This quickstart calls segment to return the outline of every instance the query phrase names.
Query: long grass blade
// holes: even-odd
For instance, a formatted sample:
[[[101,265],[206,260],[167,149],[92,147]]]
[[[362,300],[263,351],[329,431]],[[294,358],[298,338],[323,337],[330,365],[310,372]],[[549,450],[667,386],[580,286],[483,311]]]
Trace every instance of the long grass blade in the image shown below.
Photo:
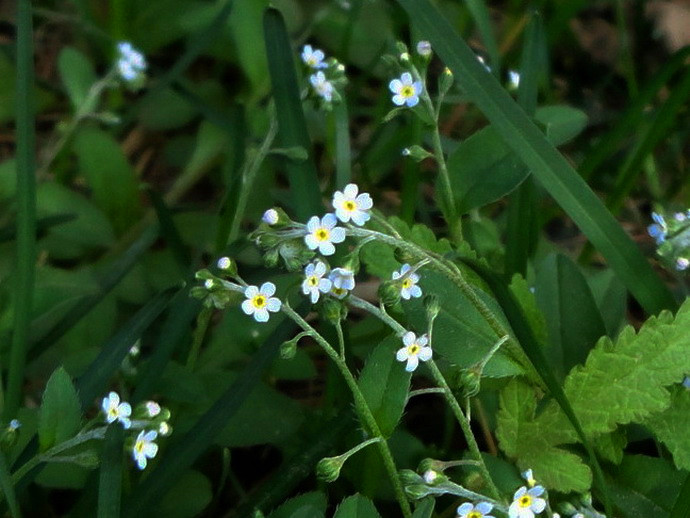
[[[168,245],[182,275],[186,276],[189,272],[191,264],[191,257],[190,252],[183,242],[182,238],[173,218],[172,213],[162,196],[156,191],[152,189],[146,189],[158,219],[161,235],[165,240]]]
[[[613,516],[610,507],[610,498],[604,475],[593,448],[585,434],[574,411],[542,349],[532,331],[522,310],[505,282],[498,276],[474,261],[463,261],[469,266],[487,283],[500,305],[520,345],[551,394],[558,403],[572,425],[589,456],[591,465],[605,506],[607,516]]]
[[[496,74],[500,74],[501,66],[501,57],[497,41],[493,31],[489,12],[485,0],[467,0],[466,5],[477,27],[477,29],[486,48],[491,62],[490,64],[492,71]]]
[[[690,514],[690,475],[688,475],[685,480],[672,509],[669,518],[687,518]]]
[[[428,0],[398,0],[419,30],[425,34],[440,57],[451,69],[470,99],[475,102],[503,138],[508,146],[520,157],[535,177],[566,212],[607,260],[611,267],[647,312],[656,313],[664,309],[673,309],[678,306],[673,296],[654,271],[631,240],[593,192],[559,152],[548,142],[543,134],[494,78],[486,72],[466,43],[460,38],[449,23]]]
[[[123,453],[123,444],[124,436],[122,427],[118,426],[110,426],[107,431],[103,442],[99,477],[97,518],[120,518],[122,483]]]
[[[349,128],[349,120],[347,104],[344,97],[340,102],[335,105],[333,111],[334,121],[335,143],[336,178],[335,185],[336,189],[341,189],[351,182],[351,148]]]
[[[304,220],[323,211],[316,168],[312,159],[313,153],[311,143],[304,116],[290,39],[281,13],[272,7],[264,12],[264,33],[269,70],[272,85],[278,123],[278,137],[281,148],[302,147],[310,156],[305,160],[297,160],[285,158],[285,164],[290,184],[294,212],[300,220]]]
[[[188,468],[212,443],[227,422],[237,411],[260,379],[265,368],[270,365],[278,352],[280,345],[294,334],[294,323],[284,320],[251,359],[238,377],[213,405],[161,460],[154,470],[133,492],[127,501],[123,515],[130,517],[145,515],[147,510],[166,494],[184,470]]]
[[[2,494],[6,499],[12,518],[21,518],[21,513],[10,474],[6,457],[4,452],[0,451],[0,489],[2,489]]]
[[[15,416],[20,406],[29,339],[33,299],[36,253],[36,187],[35,164],[35,120],[33,95],[34,91],[32,7],[32,0],[18,0],[17,7],[16,122],[17,232],[17,246],[14,303],[14,318],[7,387],[2,414],[6,423]]]

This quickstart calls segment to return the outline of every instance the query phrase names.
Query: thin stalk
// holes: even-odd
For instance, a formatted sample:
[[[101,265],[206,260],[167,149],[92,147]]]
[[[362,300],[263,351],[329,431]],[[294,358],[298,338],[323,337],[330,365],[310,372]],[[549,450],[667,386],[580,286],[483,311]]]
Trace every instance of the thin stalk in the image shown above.
[[[410,391],[408,395],[408,400],[413,397],[420,395],[433,394],[443,394],[444,392],[443,388],[433,387],[434,388],[419,389]]]
[[[357,413],[365,426],[373,436],[383,438],[377,444],[378,449],[389,477],[404,517],[411,518],[412,514],[411,508],[403,489],[390,449],[382,434],[374,417],[354,377],[344,361],[326,339],[321,335],[285,302],[280,309],[316,341],[333,361],[345,380],[352,393]]]
[[[200,352],[201,347],[213,313],[212,307],[204,307],[197,317],[197,324],[194,332],[192,344],[188,356],[186,366],[188,370],[193,371]]]
[[[338,340],[340,357],[344,362],[345,358],[345,342],[341,322],[339,319],[336,325],[336,329]]]
[[[6,422],[15,416],[20,406],[29,339],[33,301],[36,253],[36,201],[35,150],[35,131],[33,57],[32,0],[18,0],[17,16],[16,137],[17,216],[16,265],[13,330],[10,356],[6,400],[0,402]]]
[[[493,504],[494,508],[504,513],[508,513],[508,509],[500,501],[488,498],[484,495],[474,492],[452,482],[449,481],[435,486],[428,486],[428,492],[431,494],[435,494],[439,495],[448,494],[456,495],[471,501],[485,501]]]

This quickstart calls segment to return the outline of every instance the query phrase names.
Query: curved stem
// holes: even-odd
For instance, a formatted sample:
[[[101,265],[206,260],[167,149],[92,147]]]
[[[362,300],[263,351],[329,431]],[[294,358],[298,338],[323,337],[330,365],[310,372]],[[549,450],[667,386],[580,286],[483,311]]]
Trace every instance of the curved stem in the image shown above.
[[[193,371],[200,352],[201,347],[213,313],[213,309],[209,307],[204,307],[197,317],[197,324],[194,331],[193,340],[188,356],[186,366],[188,370]]]
[[[383,439],[376,443],[391,482],[404,517],[412,518],[412,511],[400,481],[391,451],[354,377],[343,360],[325,338],[319,333],[285,302],[281,309],[286,315],[294,321],[317,342],[334,362],[344,378],[353,395],[356,410],[363,424],[374,437]]]

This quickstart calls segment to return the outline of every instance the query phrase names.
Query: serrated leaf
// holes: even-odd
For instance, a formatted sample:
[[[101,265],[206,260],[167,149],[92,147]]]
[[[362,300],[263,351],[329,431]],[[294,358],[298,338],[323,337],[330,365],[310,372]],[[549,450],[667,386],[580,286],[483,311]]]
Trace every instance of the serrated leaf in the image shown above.
[[[657,438],[664,443],[672,454],[675,465],[680,469],[690,470],[690,391],[679,385],[673,388],[670,406],[664,411],[649,418],[644,424],[653,431]]]
[[[356,494],[344,499],[338,507],[333,517],[334,518],[381,518],[372,501],[366,497],[359,494]]]
[[[326,507],[326,499],[324,494],[320,492],[310,492],[295,497],[288,500],[270,514],[267,518],[318,518],[324,516]]]
[[[74,436],[79,429],[81,418],[80,402],[70,377],[61,366],[51,376],[48,381],[43,395],[39,418],[38,432],[40,449],[43,451]]]
[[[396,336],[390,336],[382,341],[370,354],[360,375],[358,383],[366,401],[384,437],[390,437],[402,415],[406,403],[410,385],[411,373],[405,371],[404,365],[396,360],[395,353],[402,346],[402,342]]]

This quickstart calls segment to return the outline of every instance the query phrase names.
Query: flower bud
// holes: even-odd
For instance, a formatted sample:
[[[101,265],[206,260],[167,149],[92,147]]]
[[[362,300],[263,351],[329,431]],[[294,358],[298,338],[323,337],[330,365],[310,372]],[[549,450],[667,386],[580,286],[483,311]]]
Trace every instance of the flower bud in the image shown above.
[[[454,81],[454,77],[452,71],[447,67],[445,67],[439,79],[439,91],[443,96],[449,91],[452,86]]]
[[[8,450],[13,447],[16,443],[18,439],[19,433],[19,428],[21,427],[21,423],[17,419],[13,419],[9,424],[2,435],[0,441],[0,445],[3,449]]]
[[[169,425],[167,421],[164,421],[159,424],[158,432],[160,436],[164,436],[165,437],[171,435],[173,430],[173,427]]]
[[[198,280],[204,280],[215,279],[215,276],[207,269],[203,269],[196,272],[195,277]]]
[[[289,360],[294,358],[296,354],[297,348],[297,341],[293,339],[283,342],[280,347],[280,357],[285,360]]]
[[[463,396],[466,398],[474,397],[478,394],[480,389],[481,377],[480,373],[472,369],[463,371],[459,378],[459,387],[462,391]]]
[[[195,286],[190,289],[190,296],[197,299],[204,299],[208,295],[208,291],[206,288],[199,286]]]
[[[401,41],[397,41],[396,44],[396,48],[397,52],[400,56],[400,54],[408,53],[408,49],[406,45],[402,42]]]
[[[221,257],[217,262],[217,266],[219,270],[228,275],[232,277],[236,276],[238,272],[237,270],[237,266],[236,262],[232,259],[228,257]]]
[[[81,467],[88,469],[94,469],[98,467],[100,463],[99,456],[94,450],[88,450],[77,454],[71,457],[70,460],[75,464]]]
[[[398,474],[401,481],[404,486],[410,485],[419,484],[423,483],[423,478],[416,472],[412,470],[407,469],[399,470]]]
[[[416,48],[418,54],[423,57],[429,59],[432,54],[432,48],[430,42],[425,40],[422,40],[417,43]]]
[[[403,155],[408,156],[418,162],[425,160],[427,158],[434,156],[419,145],[413,145],[403,150]]]
[[[416,484],[412,485],[409,485],[404,488],[405,492],[410,499],[415,500],[421,499],[430,494],[429,487],[424,484]]]
[[[279,213],[274,209],[272,208],[265,211],[262,217],[262,221],[268,225],[272,226],[278,223],[279,219]]]
[[[279,252],[277,248],[269,249],[264,255],[263,260],[265,266],[269,268],[273,268],[277,266],[279,259]]]
[[[424,304],[428,320],[433,321],[438,315],[441,309],[440,304],[440,300],[438,296],[434,294],[429,294],[424,297]]]
[[[380,300],[384,305],[388,307],[392,306],[396,304],[400,301],[401,295],[400,289],[400,285],[394,281],[385,281],[380,284],[378,290],[378,295]]]
[[[324,297],[323,302],[318,308],[321,317],[333,325],[337,325],[340,321],[345,319],[347,315],[347,309],[340,300],[330,297]]]
[[[396,248],[394,252],[394,256],[396,260],[400,263],[405,264],[413,264],[416,262],[416,258],[411,254],[407,251],[401,248]]]
[[[339,477],[340,471],[345,461],[340,457],[331,457],[329,458],[324,458],[319,461],[316,467],[316,474],[318,479],[327,482],[334,482]]]

